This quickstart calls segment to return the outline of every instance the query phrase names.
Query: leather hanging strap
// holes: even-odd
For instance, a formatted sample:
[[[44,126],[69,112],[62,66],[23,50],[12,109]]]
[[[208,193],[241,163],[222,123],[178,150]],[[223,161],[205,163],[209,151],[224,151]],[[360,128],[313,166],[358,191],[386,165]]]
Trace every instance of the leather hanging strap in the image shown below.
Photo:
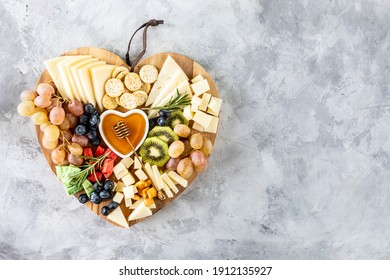
[[[128,47],[126,55],[126,60],[127,64],[131,67],[130,71],[134,71],[134,67],[136,66],[143,56],[145,54],[147,45],[147,30],[149,26],[156,26],[164,23],[164,20],[160,20],[152,19],[140,26],[133,34],[128,44]],[[131,43],[133,38],[137,32],[144,28],[143,35],[143,49],[131,63],[130,59],[130,55],[129,55]]]

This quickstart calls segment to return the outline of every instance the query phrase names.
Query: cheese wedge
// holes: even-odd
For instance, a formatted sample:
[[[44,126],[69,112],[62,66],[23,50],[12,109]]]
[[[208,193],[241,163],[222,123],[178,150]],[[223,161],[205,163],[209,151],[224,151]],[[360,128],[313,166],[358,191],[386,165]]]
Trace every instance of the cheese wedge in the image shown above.
[[[129,226],[127,221],[120,207],[118,207],[110,213],[107,217],[110,220],[126,228],[130,227]]]
[[[90,73],[92,81],[93,89],[98,109],[101,113],[104,110],[102,100],[105,93],[105,89],[104,87],[106,82],[111,76],[113,72],[116,67],[115,65],[101,65],[91,68],[90,69]]]
[[[140,162],[137,157],[134,157],[134,169],[141,169],[142,167],[141,163]],[[139,157],[141,161],[142,163],[142,157]]]
[[[71,87],[70,79],[66,70],[63,66],[65,62],[70,61],[75,57],[73,56],[66,56],[66,59],[62,60],[57,64],[57,68],[64,87],[64,90],[69,99],[71,100],[75,99],[75,96],[73,95],[73,91]]]
[[[67,59],[69,58],[65,56],[61,56],[45,61],[44,64],[47,70],[55,84],[61,96],[68,99],[71,99],[67,94],[65,90],[64,85],[57,67],[57,64],[62,61]]]
[[[144,205],[144,198],[140,198],[140,199],[133,203],[133,204],[128,208],[132,210],[136,209],[142,202]],[[148,207],[151,209],[156,209],[156,204],[154,203]]]
[[[140,219],[145,218],[152,215],[153,214],[150,208],[145,205],[144,203],[140,203],[137,207],[130,215],[128,219],[128,221],[131,221]]]
[[[83,60],[71,65],[69,68],[71,76],[74,82],[80,97],[84,98],[83,92],[83,88],[79,77],[77,73],[77,70],[84,66],[85,66],[93,62],[95,62],[99,60],[96,58],[88,58],[84,60]]]
[[[174,85],[176,82],[180,83],[183,79],[188,80],[188,78],[184,72],[171,56],[168,56],[163,65],[160,72],[157,80],[154,84],[145,105],[148,106],[152,104],[156,99],[159,95],[162,90],[166,85],[167,89],[163,89],[168,93],[176,86]],[[180,74],[176,74],[177,71]],[[171,89],[168,88],[171,87]]]
[[[125,201],[125,206],[129,208],[133,203],[132,204],[132,199],[130,198],[126,198]]]
[[[161,176],[163,180],[170,189],[177,194],[179,191],[179,190],[176,186],[172,181],[169,176],[165,173],[161,175]]]
[[[122,179],[123,183],[127,186],[129,186],[135,183],[135,180],[131,173],[128,172]]]
[[[201,74],[199,74],[191,80],[191,83],[196,83],[203,80],[204,79]]]
[[[82,94],[83,103],[90,103],[96,106],[96,102],[95,100],[92,82],[91,80],[90,69],[99,65],[103,65],[107,63],[103,61],[97,61],[86,65],[82,67],[77,70],[77,74],[79,77],[80,82],[82,86],[83,91]]]
[[[197,112],[200,105],[202,101],[202,99],[201,98],[197,96],[193,96],[191,102],[191,111],[193,112]]]
[[[153,187],[154,185],[157,189],[157,183],[152,168],[149,163],[146,163],[145,166],[146,171],[148,176],[151,180],[153,184]]]
[[[164,185],[163,189],[166,194],[167,194],[168,198],[172,198],[174,196],[171,190],[167,185],[167,183],[166,185],[164,181],[163,183]]]

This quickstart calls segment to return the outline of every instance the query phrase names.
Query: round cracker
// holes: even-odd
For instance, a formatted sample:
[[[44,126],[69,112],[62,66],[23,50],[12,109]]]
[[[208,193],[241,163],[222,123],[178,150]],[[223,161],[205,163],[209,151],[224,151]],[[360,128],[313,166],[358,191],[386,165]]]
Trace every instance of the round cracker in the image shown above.
[[[125,77],[127,77],[125,76],[131,72],[128,71],[123,71],[119,73],[116,77],[116,78],[121,80],[123,82]]]
[[[134,109],[137,107],[136,98],[132,93],[124,93],[120,98],[120,105],[129,110]]]
[[[115,97],[119,96],[123,93],[124,89],[124,86],[122,81],[118,79],[114,78],[108,79],[105,85],[105,90],[107,94],[111,97]]]
[[[140,89],[142,85],[142,82],[138,74],[133,72],[132,72],[128,74],[127,74],[124,82],[126,87],[131,91],[136,91]]]
[[[139,74],[142,81],[146,83],[153,83],[157,80],[158,76],[158,71],[156,67],[152,65],[145,65],[140,69]]]
[[[143,91],[140,90],[140,91],[133,92],[133,94],[136,98],[136,103],[137,107],[143,105],[146,101],[148,97],[147,93]]]
[[[141,90],[148,94],[150,92],[151,88],[151,84],[147,83],[142,83],[142,87],[139,89]]]
[[[103,107],[107,109],[111,109],[112,110],[117,108],[118,104],[116,100],[116,98],[112,97],[108,96],[110,95],[105,94],[103,97],[102,101],[103,105]]]
[[[115,78],[120,72],[125,71],[129,71],[127,67],[123,66],[118,66],[120,67],[116,67],[113,72],[112,74],[112,78]]]

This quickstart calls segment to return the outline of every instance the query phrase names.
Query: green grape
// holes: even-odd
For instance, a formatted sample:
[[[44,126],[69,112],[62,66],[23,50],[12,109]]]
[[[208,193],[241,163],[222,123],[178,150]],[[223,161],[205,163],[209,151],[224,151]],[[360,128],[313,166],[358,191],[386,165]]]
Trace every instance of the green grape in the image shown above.
[[[48,117],[47,114],[46,114],[42,112],[38,112],[34,114],[31,117],[32,120],[35,125],[40,125],[48,121]]]
[[[58,143],[58,139],[57,139],[54,141],[48,141],[46,137],[44,136],[42,139],[42,144],[44,147],[45,148],[51,150],[57,147]]]
[[[20,100],[23,101],[34,101],[34,100],[37,95],[37,93],[32,90],[24,90],[20,95]]]
[[[59,128],[55,125],[50,125],[46,127],[44,131],[45,138],[49,141],[54,141],[58,139],[60,135],[60,133]]]
[[[18,105],[17,110],[19,114],[19,115],[24,116],[31,116],[34,112],[35,107],[34,102],[30,101],[23,101]]]

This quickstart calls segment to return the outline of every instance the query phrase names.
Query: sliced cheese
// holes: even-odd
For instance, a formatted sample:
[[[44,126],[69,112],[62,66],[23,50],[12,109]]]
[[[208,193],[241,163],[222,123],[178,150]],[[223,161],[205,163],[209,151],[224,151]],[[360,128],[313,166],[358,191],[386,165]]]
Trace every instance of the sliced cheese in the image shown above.
[[[96,106],[96,103],[94,95],[93,86],[92,84],[90,72],[92,68],[97,66],[106,64],[106,62],[102,61],[96,61],[79,68],[77,71],[77,74],[79,78],[83,90],[81,95],[83,99],[83,103],[87,103],[88,102]]]
[[[135,170],[135,174],[139,180],[144,180],[144,181],[148,179],[147,175],[145,173],[142,169],[138,169],[136,172]]]
[[[210,124],[212,120],[213,116],[207,114],[201,111],[197,111],[194,116],[192,120],[198,123],[204,127],[207,128]]]
[[[191,105],[188,105],[183,108],[183,113],[184,117],[188,120],[192,120],[194,114],[191,110]]]
[[[135,183],[135,180],[131,173],[127,173],[122,179],[123,183],[127,186],[129,186]]]
[[[163,183],[164,185],[163,189],[166,194],[167,194],[168,198],[172,198],[174,196],[171,190],[164,181]]]
[[[184,187],[184,188],[188,186],[188,181],[182,177],[174,171],[170,171],[167,173],[169,177],[179,184]]]
[[[208,105],[208,112],[207,110],[208,114],[210,109],[210,113],[216,116],[219,114],[222,103],[222,99],[216,98],[217,97],[212,97]]]
[[[129,226],[127,221],[120,207],[118,207],[112,211],[107,217],[110,220],[126,228],[130,227]]]
[[[120,162],[128,169],[133,163],[134,162],[132,158],[130,157],[126,157],[128,158],[123,158]]]
[[[188,78],[180,67],[174,60],[171,56],[168,56],[163,65],[158,76],[157,80],[154,84],[145,105],[148,106],[152,104],[156,99],[163,88],[166,86],[168,87],[167,92],[170,92],[173,88],[169,90],[169,86],[174,86],[174,82],[173,85],[169,84],[172,80],[174,77],[176,80],[180,80],[179,83],[181,82],[180,78],[182,78],[188,80]],[[176,72],[180,72],[177,75]]]
[[[218,117],[212,116],[212,119],[209,125],[209,126],[204,129],[204,132],[215,133],[217,132],[218,125],[219,119]]]
[[[157,187],[157,183],[153,172],[152,168],[149,163],[146,163],[145,166],[145,171],[146,171],[148,176],[151,180],[153,184],[153,186]]]
[[[133,185],[131,185],[123,188],[123,193],[125,198],[128,199],[134,198],[134,193],[135,195]]]
[[[134,185],[133,184],[133,189],[135,194],[138,193],[138,190],[136,186]]]
[[[115,65],[102,65],[91,68],[90,67],[90,72],[93,88],[94,94],[96,101],[99,112],[104,110],[102,100],[105,93],[105,84],[108,79],[110,79],[113,72],[116,67]]]
[[[211,98],[211,94],[207,93],[204,93],[202,96],[202,100],[198,108],[198,110],[206,111]]]
[[[163,180],[170,189],[177,194],[179,191],[179,190],[176,186],[172,181],[169,176],[165,173],[161,175],[161,176]]]
[[[152,168],[154,176],[156,182],[156,186],[155,187],[159,190],[163,189],[164,188],[164,184],[160,174],[157,166],[155,165],[153,165]]]
[[[145,205],[144,203],[140,203],[137,207],[130,215],[128,219],[128,221],[131,221],[140,219],[145,218],[152,215],[153,214],[150,208],[146,206]]]
[[[191,102],[191,111],[193,112],[197,112],[200,105],[202,101],[202,99],[201,98],[197,96],[193,96]]]
[[[67,94],[65,90],[64,85],[57,67],[57,64],[62,61],[68,59],[66,56],[60,56],[62,57],[58,57],[45,61],[44,64],[47,70],[55,84],[61,96],[68,99],[71,99]]]
[[[141,163],[142,162],[142,157],[139,157],[140,160],[141,160],[141,162],[137,159],[139,158],[138,157],[134,157],[134,169],[141,169],[142,167]]]
[[[210,88],[207,80],[205,79],[191,85],[193,91],[195,95],[199,96],[200,95],[210,90]]]
[[[73,56],[66,56],[66,59],[62,60],[57,64],[57,68],[64,87],[64,90],[69,99],[71,100],[75,99],[75,96],[73,94],[72,89],[70,85],[71,84],[66,70],[63,66],[64,63],[73,59]]]
[[[205,128],[203,126],[196,122],[194,122],[192,126],[192,129],[199,130],[197,131],[203,132]]]
[[[121,203],[124,197],[124,195],[122,193],[118,192],[116,192],[114,196],[113,201],[117,202],[119,204]]]
[[[203,80],[204,79],[201,74],[199,74],[191,80],[191,83],[196,83]]]
[[[96,62],[99,60],[96,58],[90,58],[78,62],[74,64],[69,67],[70,73],[77,89],[80,98],[84,99],[83,89],[78,73],[77,75],[77,70],[85,66],[94,62]]]

